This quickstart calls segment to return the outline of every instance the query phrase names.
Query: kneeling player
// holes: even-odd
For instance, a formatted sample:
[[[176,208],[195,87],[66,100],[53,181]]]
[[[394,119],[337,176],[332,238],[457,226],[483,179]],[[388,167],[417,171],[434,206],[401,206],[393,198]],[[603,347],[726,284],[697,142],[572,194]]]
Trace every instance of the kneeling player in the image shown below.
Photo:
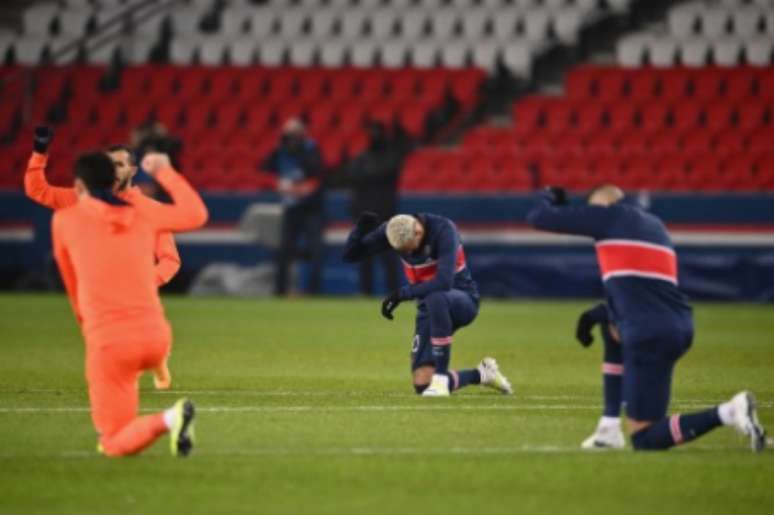
[[[626,406],[633,447],[637,450],[666,449],[694,439],[722,425],[732,426],[748,437],[753,451],[761,451],[766,443],[764,430],[758,421],[754,397],[749,391],[740,392],[729,401],[701,412],[667,416],[674,365],[691,347],[693,340],[692,310],[678,286],[677,256],[663,222],[636,206],[625,204],[623,191],[612,185],[605,185],[594,190],[588,198],[588,205],[569,206],[563,189],[551,188],[541,195],[536,206],[528,213],[527,221],[537,229],[588,236],[594,239],[598,260],[611,318],[619,334],[623,352],[623,400]]]
[[[480,296],[466,264],[464,251],[456,228],[450,220],[433,214],[399,215],[380,225],[376,214],[362,213],[348,238],[344,254],[344,261],[355,262],[382,252],[393,250],[400,254],[409,284],[389,294],[382,304],[382,315],[389,320],[393,319],[393,312],[401,302],[413,299],[418,301],[415,336],[413,340],[411,365],[415,391],[424,396],[449,396],[450,392],[471,384],[483,384],[510,395],[512,388],[506,377],[500,373],[494,358],[484,358],[477,368],[457,371],[449,369],[452,335],[458,329],[472,323],[478,313]]]
[[[53,139],[53,130],[48,127],[37,127],[34,132],[33,149],[24,178],[24,187],[26,195],[32,200],[44,206],[54,210],[70,207],[78,202],[78,195],[75,188],[56,187],[49,184],[45,175],[45,169],[48,159],[48,149]],[[159,204],[156,201],[146,196],[136,187],[132,186],[132,179],[137,170],[129,148],[122,146],[112,146],[105,151],[115,166],[116,183],[113,190],[122,200],[134,204]],[[154,249],[156,284],[160,287],[170,281],[180,268],[180,258],[172,234],[168,232],[162,232],[157,235],[157,239]],[[153,372],[154,386],[161,391],[171,388],[171,376],[166,359]]]
[[[184,398],[166,411],[139,417],[138,378],[141,372],[160,367],[170,350],[172,334],[158,295],[153,261],[149,259],[159,232],[189,230],[203,225],[207,218],[207,211],[200,197],[182,177],[172,170],[168,156],[161,154],[147,154],[142,163],[172,197],[173,205],[141,203],[134,205],[114,195],[115,171],[112,161],[103,152],[80,155],[75,165],[75,188],[79,198],[74,205],[55,212],[52,223],[54,255],[86,344],[86,372],[93,423],[99,435],[98,449],[108,456],[120,456],[138,453],[165,433],[171,432],[171,449],[174,455],[187,455],[192,447],[192,426],[195,406]]]

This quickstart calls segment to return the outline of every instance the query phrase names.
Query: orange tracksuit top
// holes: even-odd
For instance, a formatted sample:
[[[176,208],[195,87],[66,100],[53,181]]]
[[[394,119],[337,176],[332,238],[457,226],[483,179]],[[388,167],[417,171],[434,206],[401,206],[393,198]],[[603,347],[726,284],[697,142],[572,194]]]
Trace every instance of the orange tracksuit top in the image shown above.
[[[157,234],[162,231],[183,231],[198,228],[206,222],[208,215],[206,207],[200,197],[184,178],[171,169],[162,169],[156,175],[156,179],[172,197],[173,205],[147,202],[134,205],[114,206],[87,195],[80,197],[75,205],[55,211],[52,222],[53,250],[64,283],[87,345],[170,340],[172,335],[158,294],[153,260],[149,258],[156,244]]]
[[[55,210],[68,207],[77,203],[77,194],[73,188],[51,186],[45,176],[45,168],[48,158],[47,154],[41,154],[33,152],[24,176],[24,186],[26,195],[32,200],[44,206]],[[162,232],[158,234],[153,254],[156,260],[155,275],[156,285],[161,286],[169,282],[179,270],[181,261],[173,236],[170,232]],[[116,194],[122,199],[134,205],[142,203],[158,203],[144,194],[137,187],[133,187]]]

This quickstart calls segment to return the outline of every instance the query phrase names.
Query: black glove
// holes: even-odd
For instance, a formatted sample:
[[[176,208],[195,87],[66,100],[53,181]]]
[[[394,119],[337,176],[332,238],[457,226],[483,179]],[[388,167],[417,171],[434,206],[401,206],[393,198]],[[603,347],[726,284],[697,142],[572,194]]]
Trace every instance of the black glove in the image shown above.
[[[598,305],[583,312],[578,320],[576,328],[576,338],[584,347],[588,347],[593,343],[594,339],[592,333],[593,328],[597,324],[607,323],[608,318],[606,304],[598,304]]]
[[[549,196],[551,204],[559,206],[568,204],[567,192],[564,188],[556,186],[548,186],[545,190]]]
[[[379,217],[376,213],[368,211],[363,211],[358,217],[356,224],[357,230],[364,234],[371,231],[379,226],[380,222]]]
[[[33,146],[34,151],[41,154],[47,153],[48,148],[53,138],[53,129],[47,126],[39,126],[34,129]]]
[[[398,306],[402,301],[400,298],[399,291],[397,290],[391,293],[384,299],[382,303],[381,312],[382,316],[389,320],[393,320],[394,318],[392,313]]]

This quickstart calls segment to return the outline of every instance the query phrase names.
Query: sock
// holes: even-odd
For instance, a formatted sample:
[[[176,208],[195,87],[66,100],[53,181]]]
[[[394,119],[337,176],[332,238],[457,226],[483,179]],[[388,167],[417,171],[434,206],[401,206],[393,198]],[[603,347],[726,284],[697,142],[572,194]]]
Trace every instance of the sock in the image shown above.
[[[451,337],[448,337],[448,343],[436,345],[438,344],[432,344],[432,353],[435,364],[435,373],[440,375],[447,374],[450,358],[450,349]],[[436,339],[431,337],[431,342]]]
[[[735,421],[735,412],[734,407],[732,402],[726,402],[719,405],[717,409],[719,418],[722,424],[728,426],[734,425]]]
[[[722,425],[719,417],[717,407],[691,414],[676,414],[658,421],[649,427],[631,435],[633,447],[637,450],[653,450],[666,449],[692,440]]]
[[[599,423],[599,427],[621,427],[621,421],[620,417],[601,416]]]
[[[601,330],[604,342],[604,361],[602,366],[603,378],[603,396],[604,406],[603,415],[607,417],[620,417],[622,401],[622,382],[624,369],[623,364],[622,345],[614,341],[610,333],[608,324],[605,323],[601,325]]]
[[[172,429],[176,418],[177,413],[175,407],[165,410],[162,414],[164,423],[167,429]]]
[[[453,370],[449,370],[448,374],[450,391],[457,390],[462,388],[471,384],[480,384],[481,380],[479,371],[476,369],[468,369],[459,371]]]

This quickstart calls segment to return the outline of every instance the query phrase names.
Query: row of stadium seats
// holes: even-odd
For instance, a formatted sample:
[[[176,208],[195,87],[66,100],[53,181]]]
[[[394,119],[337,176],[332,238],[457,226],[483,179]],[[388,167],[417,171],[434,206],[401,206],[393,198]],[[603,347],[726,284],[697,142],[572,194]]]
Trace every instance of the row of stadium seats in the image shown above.
[[[392,68],[412,67],[431,68],[441,66],[455,68],[475,66],[491,72],[501,65],[516,75],[526,77],[531,73],[533,60],[545,49],[543,45],[524,38],[514,38],[506,41],[487,39],[471,41],[462,39],[454,40],[426,39],[412,42],[399,38],[380,40],[366,40],[331,38],[327,39],[307,38],[270,38],[263,40],[248,38],[231,39],[219,37],[192,37],[174,38],[171,42],[169,56],[172,63],[183,65],[198,63],[209,65],[220,65],[226,63],[243,66],[257,64],[265,66],[277,66],[285,64],[304,67],[318,65],[328,67],[338,67],[349,65],[360,67],[382,66]],[[154,47],[145,44],[132,47],[132,60],[147,61]]]
[[[757,68],[753,67],[719,68],[707,67],[698,69],[688,68],[641,68],[635,69],[599,66],[578,66],[568,73],[565,86],[567,96],[574,99],[582,99],[612,102],[619,100],[646,102],[653,100],[671,102],[680,102],[686,100],[697,100],[709,102],[717,100],[736,102],[745,100],[762,99],[769,100],[774,98],[774,69]]]
[[[670,67],[680,64],[696,67],[703,67],[711,64],[730,67],[746,64],[763,67],[771,66],[774,53],[774,35],[769,35],[749,38],[736,36],[729,36],[717,38],[695,37],[680,38],[671,36],[648,33],[634,33],[619,40],[616,47],[617,63],[623,66],[638,67],[648,64],[661,67]]]
[[[254,37],[281,36],[292,38],[309,35],[321,38],[335,36],[354,39],[363,37],[384,38],[399,36],[409,41],[427,36],[443,39],[459,35],[471,38],[490,36],[506,39],[515,35],[517,29],[535,39],[544,40],[552,29],[559,38],[572,38],[574,30],[597,8],[588,2],[584,5],[557,5],[542,7],[499,6],[486,4],[467,8],[428,6],[422,4],[406,7],[388,5],[355,7],[331,5],[287,7],[249,5],[215,10],[212,5],[203,8],[181,4],[167,16],[161,16],[147,20],[129,18],[122,29],[148,36],[158,36],[164,24],[168,23],[174,35],[194,35],[214,32],[225,36],[250,35]],[[56,4],[44,3],[30,6],[23,14],[23,33],[28,36],[68,35],[81,36],[123,11],[120,7],[96,8],[83,7],[59,9]],[[213,22],[204,25],[205,18]]]
[[[639,67],[648,64],[660,67],[672,67],[679,64],[694,67],[702,67],[713,64],[721,66],[733,67],[745,64],[769,68],[774,57],[774,4],[765,0],[756,4],[730,0],[720,5],[711,2],[695,1],[675,5],[668,12],[666,33],[658,28],[630,34],[618,40],[616,47],[617,63],[622,66]]]
[[[657,156],[682,152],[688,155],[712,153],[724,156],[746,152],[758,154],[774,150],[771,143],[774,132],[774,127],[770,126],[745,131],[734,128],[726,129],[695,129],[677,128],[651,132],[631,129],[616,129],[605,128],[583,133],[572,131],[556,132],[536,130],[524,132],[511,128],[496,128],[481,126],[465,135],[462,148],[475,152],[515,152],[529,159],[536,159],[554,155],[566,157],[579,156],[604,157],[617,156],[636,157]]]
[[[405,165],[402,186],[406,190],[473,190],[492,191],[531,188],[559,183],[575,189],[585,189],[606,181],[618,183],[627,188],[647,188],[682,190],[773,190],[774,184],[774,75],[771,69],[746,68],[666,69],[649,68],[635,69],[598,66],[581,66],[568,73],[564,97],[529,96],[514,104],[512,111],[513,125],[507,128],[483,126],[475,128],[465,135],[461,146],[451,151],[431,148],[419,152]]]
[[[687,37],[698,34],[712,38],[716,38],[730,34],[747,38],[762,34],[774,35],[774,6],[770,3],[763,3],[751,6],[727,5],[715,5],[702,2],[692,2],[672,7],[668,14],[668,25],[670,34],[677,37]]]
[[[81,52],[89,63],[109,64],[117,57],[128,63],[141,64],[168,47],[170,59],[177,64],[207,64],[322,66],[453,67],[478,66],[491,72],[504,66],[517,76],[529,77],[533,60],[553,43],[576,44],[581,29],[612,9],[627,8],[628,0],[599,1],[593,0],[547,0],[543,2],[402,2],[368,2],[351,4],[344,2],[256,5],[240,2],[223,5],[213,2],[180,3],[168,13],[146,19],[129,17],[112,29],[124,36],[107,42],[100,48]],[[33,65],[121,12],[121,8],[84,6],[61,9],[54,3],[31,5],[24,13],[24,34],[20,37],[10,34],[0,34],[0,57],[13,55],[17,63]]]
[[[644,189],[721,191],[758,189],[765,190],[774,189],[774,153],[747,154],[742,153],[721,157],[711,154],[694,154],[674,153],[655,157],[648,154],[633,156],[560,156],[551,154],[538,158],[523,153],[500,151],[500,153],[472,151],[465,149],[452,151],[429,149],[415,152],[406,163],[401,180],[401,189],[405,191],[497,192],[508,191],[524,191],[557,184],[573,189],[589,189],[605,182],[615,183],[626,189]]]
[[[100,86],[106,68],[83,65],[68,67],[42,67],[32,73],[35,86],[29,106],[28,122],[20,127],[24,106],[21,80],[10,83],[0,93],[4,97],[14,100],[0,104],[0,134],[11,144],[3,151],[16,168],[21,167],[28,154],[32,127],[46,119],[54,109],[57,114],[57,146],[67,154],[57,160],[52,173],[68,177],[70,161],[75,153],[128,139],[130,130],[149,120],[160,121],[185,143],[182,162],[202,172],[200,186],[215,187],[222,166],[206,170],[196,150],[207,147],[209,154],[252,154],[239,168],[256,170],[255,161],[260,162],[277,143],[281,124],[290,117],[299,116],[305,118],[312,134],[318,141],[326,164],[332,167],[362,151],[368,142],[364,127],[366,120],[377,120],[401,129],[411,137],[421,139],[429,128],[442,124],[450,107],[463,112],[476,104],[485,75],[479,69],[431,70],[251,68],[233,67],[216,68],[151,65],[125,68],[121,74],[119,89],[106,90]],[[0,68],[0,79],[21,70],[15,67]],[[19,186],[6,177],[0,180],[0,186]]]

